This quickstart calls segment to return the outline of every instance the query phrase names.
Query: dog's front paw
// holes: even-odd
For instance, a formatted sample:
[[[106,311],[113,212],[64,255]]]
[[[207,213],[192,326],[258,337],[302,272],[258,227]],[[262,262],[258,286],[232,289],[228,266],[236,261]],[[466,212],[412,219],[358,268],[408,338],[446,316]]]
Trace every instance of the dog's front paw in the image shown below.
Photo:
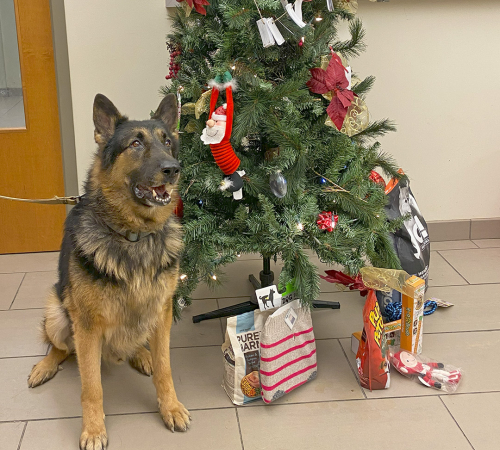
[[[171,404],[164,403],[162,404],[159,400],[159,408],[161,416],[166,427],[172,432],[177,431],[187,431],[190,425],[191,417],[189,411],[185,408],[183,404],[177,401],[171,403]]]
[[[102,450],[106,449],[108,442],[105,426],[103,425],[90,429],[84,429],[81,435],[80,440],[80,450]]]

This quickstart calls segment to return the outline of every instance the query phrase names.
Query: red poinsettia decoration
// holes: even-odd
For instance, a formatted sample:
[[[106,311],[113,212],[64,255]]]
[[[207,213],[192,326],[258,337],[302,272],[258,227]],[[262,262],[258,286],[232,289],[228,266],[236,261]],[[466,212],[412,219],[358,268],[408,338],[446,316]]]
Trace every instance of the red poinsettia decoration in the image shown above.
[[[207,0],[177,0],[177,2],[181,3],[184,1],[186,1],[188,5],[191,8],[195,7],[194,8],[197,12],[203,15],[206,15],[206,11],[204,7],[205,6],[210,5],[210,4]]]
[[[349,106],[350,106],[355,94],[348,89],[349,83],[346,75],[347,70],[343,65],[338,55],[332,51],[332,57],[326,70],[319,68],[310,69],[311,74],[311,78],[306,84],[313,93],[321,94],[332,93],[332,100],[327,108],[327,112],[332,121],[340,131]]]
[[[317,224],[321,230],[327,230],[328,232],[332,232],[336,226],[338,222],[338,215],[333,215],[333,213],[331,212],[324,211],[318,215]]]
[[[386,185],[385,181],[380,174],[373,170],[372,170],[370,174],[369,179],[376,183],[382,185],[385,189]]]
[[[343,285],[349,287],[350,290],[359,290],[361,296],[366,296],[369,290],[364,284],[361,275],[359,274],[354,278],[342,272],[335,270],[328,270],[324,272],[326,272],[327,276],[320,275],[321,278],[329,282]]]

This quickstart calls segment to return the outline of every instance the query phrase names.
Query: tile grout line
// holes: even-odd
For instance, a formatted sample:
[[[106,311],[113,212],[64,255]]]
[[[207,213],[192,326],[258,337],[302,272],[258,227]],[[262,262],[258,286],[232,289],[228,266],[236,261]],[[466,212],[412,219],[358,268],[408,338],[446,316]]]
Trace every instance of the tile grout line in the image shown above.
[[[57,266],[55,269],[51,270],[42,270],[28,271],[26,272],[22,271],[4,272],[0,272],[0,275],[23,273],[44,273],[53,272],[57,272]],[[2,256],[1,254],[0,256]]]
[[[401,399],[430,398],[440,397],[437,395],[410,395],[408,396],[380,397],[372,397],[364,399],[355,398],[347,399],[320,400],[308,402],[294,402],[277,404],[273,406],[266,405],[263,403],[259,405],[255,404],[246,408],[254,408],[263,407],[270,408],[278,406],[285,406],[329,403],[346,402],[388,400]],[[31,422],[77,419],[82,419],[81,415],[77,416],[68,416],[41,418],[8,420],[0,420],[0,424],[6,423]],[[121,413],[106,414],[106,417],[116,417],[134,415],[158,414],[157,410]],[[500,394],[500,390],[495,391],[486,391],[482,392],[478,391],[459,393],[447,394],[447,396],[475,395],[488,394]],[[189,408],[190,411],[206,411],[234,409],[234,405],[230,405],[226,407],[202,408]]]
[[[240,436],[240,439],[242,450],[245,450],[242,433],[241,428],[238,411],[238,408],[234,408],[235,410],[237,420],[238,428]]]
[[[438,397],[445,408],[448,412],[451,417],[456,424],[471,447],[474,450],[474,447],[463,430],[462,429],[453,415],[444,402],[440,394]]]
[[[24,358],[41,357],[46,356],[46,353],[42,354],[36,355],[30,355],[12,356],[4,356],[0,357],[0,360],[15,359]]]
[[[357,378],[356,373],[351,365],[351,364],[341,343],[339,339],[336,339],[338,343],[351,370],[352,374],[353,374],[364,397],[364,399],[367,399],[367,396],[365,392],[360,383],[360,381],[358,377]]]
[[[17,289],[13,299],[10,305],[8,310],[10,310],[16,299],[23,282],[26,276],[26,272],[25,272],[19,285],[18,289]]]
[[[463,280],[467,282],[468,285],[472,284],[455,268],[440,252],[441,251],[437,251],[437,252],[445,261]],[[473,248],[472,250],[474,250]]]
[[[21,448],[22,443],[27,426],[28,422],[26,421],[21,435],[17,450],[20,450]]]

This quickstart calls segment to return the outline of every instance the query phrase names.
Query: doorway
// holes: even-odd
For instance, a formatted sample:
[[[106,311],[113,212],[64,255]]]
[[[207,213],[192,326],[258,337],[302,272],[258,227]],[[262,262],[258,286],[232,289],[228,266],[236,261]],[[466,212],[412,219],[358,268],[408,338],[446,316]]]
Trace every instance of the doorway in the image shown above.
[[[0,0],[0,194],[11,197],[26,198],[50,198],[55,195],[64,196],[64,182],[54,56],[49,0]],[[0,199],[0,254],[13,253],[51,251],[58,250],[61,243],[65,210],[64,205],[38,205],[4,200]]]

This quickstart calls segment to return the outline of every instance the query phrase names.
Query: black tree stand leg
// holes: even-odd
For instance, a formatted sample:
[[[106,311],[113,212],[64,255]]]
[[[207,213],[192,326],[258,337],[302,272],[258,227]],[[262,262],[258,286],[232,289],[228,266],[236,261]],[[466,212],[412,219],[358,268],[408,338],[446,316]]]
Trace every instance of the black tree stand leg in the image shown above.
[[[204,320],[233,316],[245,313],[259,308],[256,298],[251,300],[227,307],[219,309],[206,313],[194,316],[193,317],[193,323],[198,323]],[[253,284],[254,289],[258,289],[272,285],[274,281],[274,274],[270,269],[270,257],[263,257],[263,270],[259,273],[260,283],[253,274],[249,274],[249,281]],[[333,302],[316,300],[312,302],[314,308],[321,308],[340,309],[340,302]]]

